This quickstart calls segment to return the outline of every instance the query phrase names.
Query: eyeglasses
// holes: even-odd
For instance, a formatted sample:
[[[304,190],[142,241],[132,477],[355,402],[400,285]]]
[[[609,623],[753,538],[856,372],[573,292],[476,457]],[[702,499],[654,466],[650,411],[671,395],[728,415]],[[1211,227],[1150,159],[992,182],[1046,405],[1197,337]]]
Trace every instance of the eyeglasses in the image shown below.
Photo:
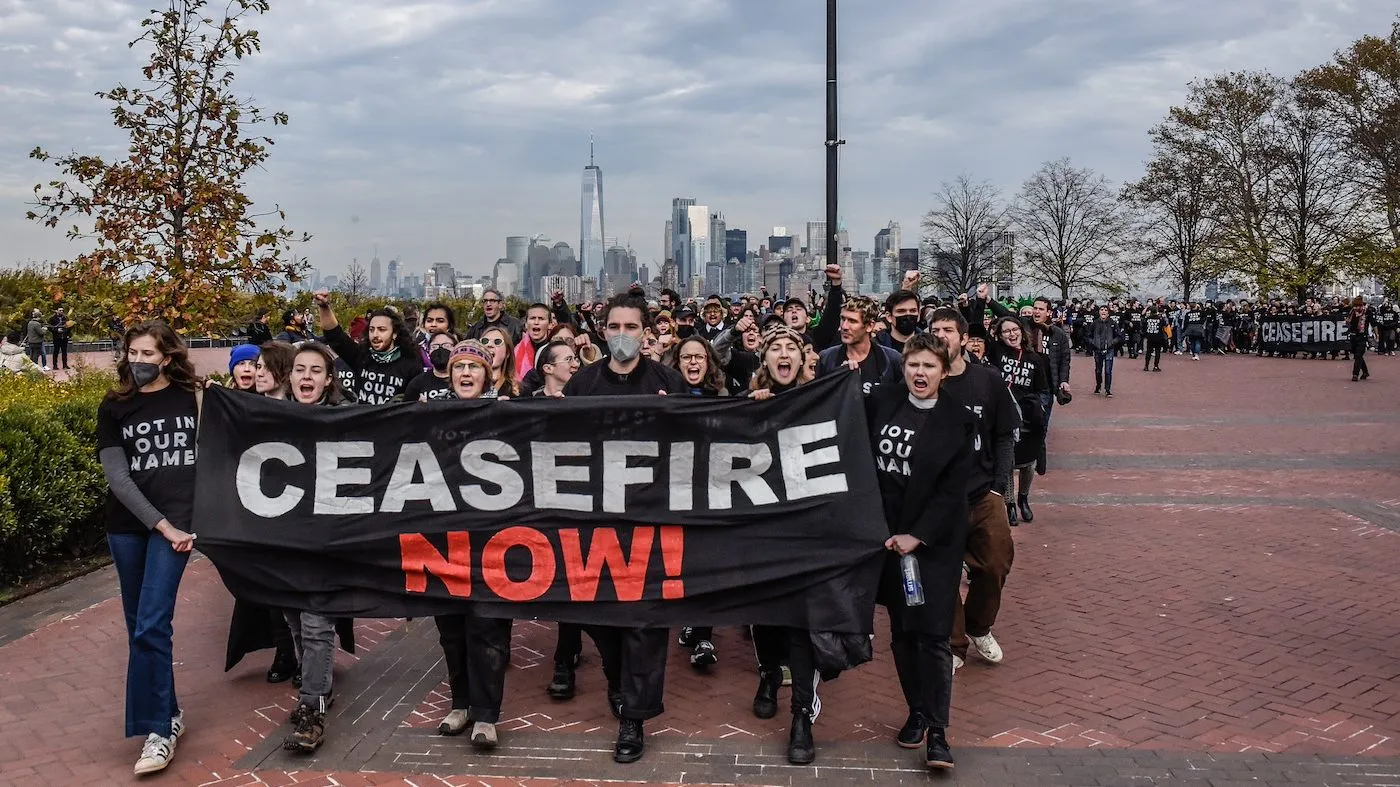
[[[492,337],[494,338],[482,339],[482,344],[489,346],[504,346],[505,340],[499,337]]]
[[[686,362],[705,361],[707,356],[704,354],[696,353],[698,354],[683,354],[678,357],[681,362]]]

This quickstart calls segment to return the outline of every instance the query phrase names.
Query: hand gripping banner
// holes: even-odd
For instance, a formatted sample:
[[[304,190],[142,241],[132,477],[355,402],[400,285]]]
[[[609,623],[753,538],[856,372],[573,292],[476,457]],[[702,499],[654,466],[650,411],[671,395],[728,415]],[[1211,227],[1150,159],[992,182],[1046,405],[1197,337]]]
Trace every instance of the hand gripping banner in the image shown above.
[[[459,611],[469,602],[483,615],[626,626],[769,624],[854,633],[869,633],[886,531],[858,383],[854,375],[837,375],[759,403],[745,399],[648,396],[477,402],[448,402],[337,408],[302,406],[214,387],[205,398],[199,440],[195,518],[198,543],[235,597],[272,606],[352,617],[408,617]]]

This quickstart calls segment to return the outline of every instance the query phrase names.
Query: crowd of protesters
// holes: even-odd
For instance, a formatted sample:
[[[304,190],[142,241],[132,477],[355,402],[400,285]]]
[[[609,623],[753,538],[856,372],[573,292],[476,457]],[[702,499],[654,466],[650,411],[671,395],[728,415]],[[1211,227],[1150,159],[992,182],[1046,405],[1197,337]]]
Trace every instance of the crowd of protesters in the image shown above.
[[[1015,555],[1011,528],[1034,520],[1031,485],[1050,469],[1045,443],[1055,408],[1072,402],[1071,361],[1075,352],[1094,356],[1096,395],[1113,396],[1113,360],[1143,356],[1143,370],[1160,371],[1161,354],[1258,352],[1256,315],[1289,312],[1284,304],[1037,300],[1017,311],[991,298],[986,287],[947,303],[918,297],[916,273],[883,302],[844,291],[840,266],[828,266],[821,297],[776,299],[763,294],[726,301],[715,295],[689,303],[669,289],[649,303],[639,287],[601,303],[567,304],[561,294],[510,315],[499,292],[485,291],[481,319],[464,325],[448,304],[376,309],[343,326],[326,293],[315,293],[312,312],[288,310],[276,326],[265,312],[249,328],[250,343],[231,350],[228,385],[235,390],[310,406],[374,406],[388,403],[611,395],[775,398],[824,375],[854,374],[866,399],[871,448],[890,533],[877,599],[889,610],[891,647],[909,713],[895,737],[901,747],[923,750],[928,767],[953,767],[946,736],[954,673],[972,656],[997,664],[1005,655],[993,632]],[[126,733],[146,738],[135,771],[150,774],[166,768],[185,729],[175,692],[171,642],[175,591],[198,530],[192,517],[194,437],[205,382],[196,377],[181,339],[162,323],[142,323],[124,332],[117,384],[99,411],[99,449],[111,492],[107,523],[129,634]],[[313,753],[325,739],[336,644],[354,651],[351,623],[300,610],[265,609],[239,600],[230,634],[228,667],[253,650],[274,648],[268,682],[292,681],[300,691],[285,749]],[[644,723],[663,712],[669,630],[560,624],[548,694],[559,702],[575,698],[584,633],[600,652],[610,711],[620,720],[614,760],[632,763],[645,753]],[[452,700],[438,732],[463,735],[480,750],[496,748],[512,622],[478,617],[468,606],[462,614],[435,618]],[[755,717],[777,716],[780,687],[791,685],[788,759],[797,765],[815,761],[813,726],[821,710],[809,631],[754,625],[744,633],[754,643]],[[1396,310],[1389,302],[1374,308],[1308,302],[1304,313],[1349,310],[1354,332],[1375,338],[1379,352],[1395,352]],[[689,627],[676,638],[696,669],[707,669],[721,658],[709,628]],[[901,561],[909,555],[917,562],[926,596],[916,605],[902,592]],[[160,446],[188,448],[179,463],[148,462],[156,423]]]

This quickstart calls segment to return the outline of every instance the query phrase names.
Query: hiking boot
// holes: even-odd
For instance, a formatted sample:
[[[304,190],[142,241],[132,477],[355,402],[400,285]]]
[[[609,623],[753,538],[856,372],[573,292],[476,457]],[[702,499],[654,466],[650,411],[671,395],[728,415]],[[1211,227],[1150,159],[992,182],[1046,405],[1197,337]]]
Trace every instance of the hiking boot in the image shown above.
[[[930,768],[941,770],[954,769],[954,763],[944,729],[934,728],[929,731],[926,750],[926,765]]]
[[[916,749],[924,744],[929,730],[927,722],[919,711],[911,711],[905,723],[896,736],[896,742],[901,748]]]
[[[680,631],[677,642],[678,645],[685,648],[694,648],[699,642],[695,635],[695,629],[692,627],[682,627]]]
[[[815,746],[812,734],[812,724],[810,711],[803,710],[793,714],[790,732],[790,737],[787,752],[787,758],[790,764],[797,765],[806,765],[812,763],[815,758]]]
[[[999,644],[990,630],[986,636],[968,636],[969,640],[980,657],[991,663],[999,663],[1003,660],[1004,654]]]
[[[613,760],[618,763],[632,763],[642,758],[645,744],[642,721],[625,719],[620,722]]]
[[[717,663],[717,656],[715,647],[709,640],[701,640],[694,647],[693,653],[690,657],[690,663],[692,667],[699,668],[706,668]]]
[[[308,754],[317,750],[324,740],[325,724],[325,714],[315,708],[307,707],[300,715],[294,730],[284,741],[283,746],[285,751]]]
[[[470,737],[471,746],[479,750],[490,750],[495,748],[498,743],[497,729],[494,723],[479,721],[474,723]]]
[[[470,721],[468,711],[464,709],[452,709],[442,720],[438,726],[438,733],[442,735],[455,736],[462,734],[466,729]]]
[[[760,719],[770,719],[776,717],[778,706],[778,693],[781,682],[781,672],[777,670],[760,670],[758,688],[753,701],[753,714]]]
[[[174,735],[168,738],[162,737],[155,733],[150,733],[145,740],[141,753],[134,767],[134,774],[138,776],[154,773],[164,770],[170,763],[175,752],[176,740]]]
[[[576,679],[574,667],[566,663],[556,662],[552,680],[546,689],[549,696],[556,700],[570,700],[575,696],[576,688]]]

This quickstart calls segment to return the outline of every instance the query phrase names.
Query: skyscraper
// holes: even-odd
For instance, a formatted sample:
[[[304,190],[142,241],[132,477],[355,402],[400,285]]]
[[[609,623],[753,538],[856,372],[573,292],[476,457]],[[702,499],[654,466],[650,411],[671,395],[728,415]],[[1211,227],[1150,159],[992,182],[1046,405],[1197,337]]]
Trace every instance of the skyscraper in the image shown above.
[[[387,270],[386,289],[386,294],[398,298],[400,290],[399,263],[397,259],[391,259],[388,264]]]
[[[902,232],[898,222],[891,221],[888,226],[877,233],[875,240],[874,258],[881,260],[888,259],[891,255],[891,251],[897,259],[902,243]]]
[[[820,259],[826,256],[827,225],[825,220],[807,222],[806,226],[808,255],[814,259]],[[835,262],[834,258],[827,262]]]
[[[742,229],[726,229],[725,254],[726,261],[736,259],[744,263],[747,259],[747,232]]]
[[[583,275],[601,277],[603,273],[605,248],[604,236],[603,177],[600,169],[594,162],[594,144],[590,135],[590,163],[584,170],[582,182],[581,211],[581,229],[579,253],[579,260]]]
[[[695,198],[674,198],[672,202],[672,216],[670,224],[670,242],[668,258],[674,261],[677,269],[677,278],[679,282],[688,283],[693,271],[693,261],[691,257],[691,235],[690,208],[696,205]],[[701,223],[707,225],[707,210],[706,217]]]
[[[506,258],[515,263],[523,269],[528,260],[530,240],[527,236],[511,236],[506,238]]]
[[[685,260],[686,265],[679,264],[682,282],[692,282],[698,277],[703,278],[706,274],[706,267],[711,261],[711,215],[707,206],[693,204],[686,207],[686,218],[689,243]]]
[[[377,294],[381,292],[382,282],[382,270],[381,261],[376,252],[372,260],[369,273],[369,284],[370,292]]]

